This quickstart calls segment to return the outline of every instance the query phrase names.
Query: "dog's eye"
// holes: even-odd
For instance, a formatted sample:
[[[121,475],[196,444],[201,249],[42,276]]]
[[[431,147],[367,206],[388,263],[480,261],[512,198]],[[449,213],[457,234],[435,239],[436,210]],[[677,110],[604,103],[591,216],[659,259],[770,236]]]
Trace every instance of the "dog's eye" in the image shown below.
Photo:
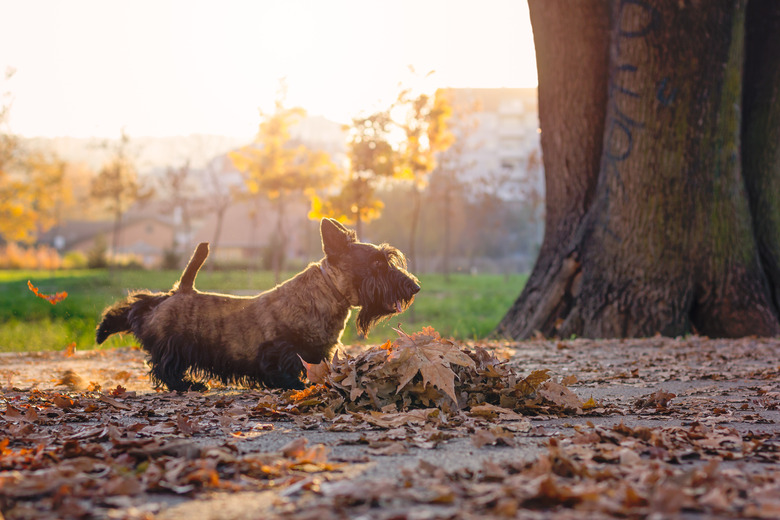
[[[374,260],[372,264],[372,268],[375,270],[380,270],[384,268],[386,264],[383,260],[382,260],[376,259],[378,260]]]

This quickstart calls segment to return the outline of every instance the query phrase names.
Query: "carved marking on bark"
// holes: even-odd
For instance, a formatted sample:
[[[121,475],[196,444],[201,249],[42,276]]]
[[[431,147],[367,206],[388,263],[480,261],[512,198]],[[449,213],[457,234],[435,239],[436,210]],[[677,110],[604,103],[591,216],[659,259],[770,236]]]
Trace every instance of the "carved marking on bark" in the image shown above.
[[[648,3],[640,0],[623,0],[620,5],[619,13],[618,34],[618,52],[620,38],[640,38],[646,36],[659,25],[661,20],[660,13]],[[625,26],[625,21],[639,18],[643,14],[646,19],[646,25],[630,29]]]
[[[657,83],[657,90],[656,99],[665,107],[670,106],[674,101],[678,92],[678,88],[670,86],[670,77],[665,77]]]
[[[618,190],[626,197],[627,192],[620,168],[620,164],[629,159],[634,149],[635,131],[644,129],[645,123],[628,115],[620,106],[621,100],[635,100],[641,98],[641,94],[626,86],[634,83],[632,79],[639,69],[637,65],[629,62],[621,53],[621,43],[637,39],[645,39],[660,26],[661,17],[659,12],[647,3],[639,0],[623,0],[620,5],[618,17],[618,29],[615,44],[615,59],[618,63],[610,74],[608,92],[608,112],[602,158],[602,171],[606,178],[614,181]],[[610,228],[605,214],[599,217],[599,221],[606,236],[619,243],[623,241],[623,237]],[[614,188],[608,184],[603,188],[607,207]]]

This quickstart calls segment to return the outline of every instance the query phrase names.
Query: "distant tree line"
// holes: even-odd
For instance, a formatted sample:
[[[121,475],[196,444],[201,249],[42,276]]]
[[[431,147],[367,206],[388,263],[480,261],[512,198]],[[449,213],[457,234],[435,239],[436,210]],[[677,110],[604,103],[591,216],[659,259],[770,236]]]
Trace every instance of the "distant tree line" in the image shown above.
[[[230,205],[243,200],[254,209],[248,217],[249,231],[256,230],[263,219],[273,222],[274,230],[269,265],[279,277],[285,263],[287,212],[302,198],[310,203],[309,218],[333,217],[355,228],[361,239],[394,242],[404,250],[413,269],[445,272],[481,269],[480,261],[486,257],[510,259],[516,267],[535,254],[538,240],[539,204],[530,197],[526,205],[502,198],[504,180],[495,175],[464,181],[463,172],[468,169],[463,146],[474,124],[467,109],[453,106],[447,90],[437,90],[432,96],[403,87],[387,108],[354,117],[351,124],[344,127],[347,135],[346,160],[340,160],[291,136],[291,128],[306,115],[302,107],[285,107],[285,89],[282,85],[273,110],[262,114],[254,142],[227,154],[230,162],[243,176],[242,186],[226,184],[223,170],[206,164],[207,200],[194,189],[196,180],[189,160],[170,166],[155,182],[140,175],[131,139],[123,130],[117,143],[103,145],[109,156],[96,172],[63,161],[51,154],[25,149],[18,138],[0,126],[0,238],[7,242],[32,243],[39,234],[69,218],[113,220],[111,236],[100,243],[99,261],[90,261],[88,265],[110,265],[109,253],[118,251],[123,219],[128,211],[152,199],[167,201],[166,206],[175,212],[184,239],[172,244],[164,259],[168,267],[174,267],[191,245],[193,211],[212,212],[217,220],[211,249],[219,248],[223,218]],[[262,215],[260,208],[270,201],[276,216]],[[4,122],[10,106],[2,104],[0,124]],[[250,261],[255,268],[260,268],[260,257]]]

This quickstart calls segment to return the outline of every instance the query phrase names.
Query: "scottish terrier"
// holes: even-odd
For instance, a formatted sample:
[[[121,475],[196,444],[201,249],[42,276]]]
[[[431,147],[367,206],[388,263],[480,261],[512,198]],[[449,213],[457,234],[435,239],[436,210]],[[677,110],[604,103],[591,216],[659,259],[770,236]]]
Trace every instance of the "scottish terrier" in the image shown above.
[[[226,384],[261,385],[272,388],[302,389],[305,371],[301,359],[314,365],[330,358],[345,328],[352,307],[361,307],[356,320],[358,332],[365,337],[377,322],[391,315],[401,313],[410,306],[420,288],[418,280],[406,270],[406,259],[399,250],[386,244],[376,245],[357,241],[355,232],[330,219],[322,219],[320,228],[324,258],[275,288],[249,298],[198,291],[194,286],[195,277],[208,256],[208,242],[198,246],[178,282],[167,293],[133,292],[126,299],[107,308],[95,333],[98,345],[115,333],[132,332],[149,354],[150,377],[157,386],[164,385],[171,391],[206,390],[208,386],[195,379],[213,378]]]

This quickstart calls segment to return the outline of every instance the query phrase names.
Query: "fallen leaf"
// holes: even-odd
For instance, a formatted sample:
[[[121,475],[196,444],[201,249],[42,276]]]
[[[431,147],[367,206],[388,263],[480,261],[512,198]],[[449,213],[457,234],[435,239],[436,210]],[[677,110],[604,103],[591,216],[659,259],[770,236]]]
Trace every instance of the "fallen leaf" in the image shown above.
[[[561,381],[561,384],[565,386],[569,386],[576,383],[579,379],[574,375],[566,375],[568,376],[563,377]]]
[[[180,433],[184,435],[189,436],[196,432],[200,430],[198,424],[194,421],[179,413],[176,417],[176,425]]]
[[[526,418],[510,409],[486,403],[476,406],[472,406],[469,411],[469,415],[488,418],[489,419],[493,419],[497,418],[504,421],[516,421],[523,420]]]
[[[118,385],[113,389],[109,390],[109,395],[113,397],[120,397],[126,394],[127,390],[126,388],[120,385]]]
[[[86,389],[86,385],[84,379],[80,376],[74,371],[69,369],[62,373],[57,383],[58,386],[65,386],[72,390],[82,390]]]
[[[25,416],[19,409],[15,407],[8,403],[6,406],[5,416],[6,420],[11,421],[18,421],[22,420],[26,421],[27,420]]]
[[[106,403],[118,409],[122,410],[126,410],[128,411],[133,409],[129,406],[115,399],[104,394],[102,394],[98,399],[101,401]]]
[[[583,404],[579,398],[573,392],[563,385],[550,381],[546,381],[540,385],[537,391],[538,395],[557,405],[561,406],[565,409],[582,409]]]
[[[305,437],[299,437],[289,442],[281,448],[281,452],[283,456],[292,459],[296,459],[300,458],[305,451],[308,441]]]
[[[371,411],[368,415],[363,416],[368,423],[377,426],[390,429],[413,424],[425,424],[429,419],[438,417],[439,409],[416,409],[405,412],[393,413],[386,413]]]
[[[583,403],[582,404],[582,408],[583,410],[587,410],[600,407],[599,403],[594,400],[593,396],[591,396],[588,400]]]
[[[676,397],[676,394],[659,389],[657,391],[639,398],[634,401],[634,406],[637,408],[647,408],[654,407],[658,409],[666,409],[670,401]]]
[[[396,370],[398,374],[398,381],[396,393],[409,383],[414,376],[420,372],[424,385],[430,384],[442,391],[457,404],[457,398],[454,387],[455,374],[452,369],[451,365],[474,367],[475,363],[471,358],[450,342],[445,342],[440,339],[437,334],[433,335],[425,328],[423,332],[410,336],[403,336],[390,352],[385,363],[385,370]]]
[[[549,371],[548,369],[534,371],[517,384],[518,388],[524,395],[529,395],[536,391],[539,386],[550,378]]]
[[[58,394],[52,398],[52,402],[57,406],[66,410],[72,408],[76,403],[72,398]]]
[[[482,448],[486,445],[495,445],[502,444],[510,447],[515,445],[514,436],[499,426],[493,426],[490,428],[477,430],[471,437],[472,444],[478,448]]]
[[[325,383],[330,372],[330,368],[328,362],[325,360],[317,364],[312,364],[308,363],[299,356],[306,370],[307,374],[307,378],[311,383],[316,384]]]

